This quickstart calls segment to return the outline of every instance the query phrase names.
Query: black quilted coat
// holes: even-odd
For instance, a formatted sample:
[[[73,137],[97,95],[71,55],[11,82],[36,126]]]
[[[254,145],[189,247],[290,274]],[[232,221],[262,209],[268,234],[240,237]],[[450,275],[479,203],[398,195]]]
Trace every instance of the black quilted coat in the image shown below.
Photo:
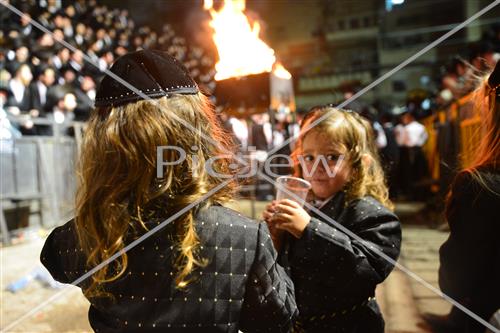
[[[217,205],[196,212],[195,221],[201,244],[201,256],[209,261],[206,267],[196,269],[193,274],[194,280],[185,291],[176,289],[174,280],[176,275],[172,264],[176,257],[176,245],[171,240],[176,228],[172,223],[132,249],[128,253],[129,264],[125,273],[117,280],[104,285],[107,292],[111,293],[113,298],[90,299],[89,320],[95,332],[236,332],[288,332],[297,311],[294,296],[293,284],[283,268],[276,264],[277,254],[273,246],[266,224],[252,221],[229,209]],[[41,260],[56,280],[69,284],[85,273],[89,268],[85,266],[85,259],[75,238],[75,223],[71,221],[54,230],[47,239],[41,254]],[[155,227],[160,221],[149,221],[149,227]],[[85,289],[86,281],[81,285]]]
[[[393,269],[393,264],[374,252],[376,248],[388,258],[396,261],[400,253],[401,237],[401,230],[398,217],[373,198],[368,196],[345,204],[343,192],[341,192],[320,208],[321,212],[356,235],[358,239],[352,237],[320,215],[310,212],[312,219],[299,240],[289,236],[280,259],[290,272],[295,285],[296,299],[299,310],[299,331],[316,332],[384,333],[384,321],[374,296],[376,286],[384,280]]]

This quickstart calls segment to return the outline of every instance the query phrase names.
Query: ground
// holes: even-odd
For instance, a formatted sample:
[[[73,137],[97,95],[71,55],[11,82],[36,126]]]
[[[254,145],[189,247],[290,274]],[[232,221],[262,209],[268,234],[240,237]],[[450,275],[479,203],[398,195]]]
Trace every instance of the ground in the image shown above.
[[[27,274],[39,265],[38,257],[44,241],[44,233],[31,233],[29,239],[19,244],[0,249],[1,263],[1,310],[0,327],[10,332],[91,332],[87,317],[88,303],[78,288],[71,286],[65,289],[50,289],[33,280],[23,289],[14,294],[4,290],[8,284]],[[452,306],[434,292],[399,269],[395,269],[388,278],[377,290],[377,297],[385,317],[387,333],[430,333],[421,317],[422,313],[446,314]],[[421,205],[397,205],[403,222],[403,246],[399,264],[437,289],[438,249],[447,237],[447,233],[437,230],[434,223],[415,225],[415,216],[420,215]],[[233,205],[234,208],[247,215],[251,215],[251,206],[247,200]],[[257,202],[255,209],[255,216],[259,216],[266,203]],[[31,314],[10,329],[9,326],[27,313]],[[40,304],[44,304],[38,311],[34,311]],[[58,297],[52,302],[52,297]]]

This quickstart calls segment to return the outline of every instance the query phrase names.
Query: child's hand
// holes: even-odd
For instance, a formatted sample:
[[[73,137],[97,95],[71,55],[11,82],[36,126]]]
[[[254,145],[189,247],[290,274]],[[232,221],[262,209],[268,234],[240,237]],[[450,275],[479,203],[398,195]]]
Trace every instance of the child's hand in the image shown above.
[[[278,202],[274,207],[276,212],[272,218],[272,222],[277,229],[285,230],[292,234],[294,237],[299,238],[301,237],[304,230],[311,220],[311,216],[296,202],[288,199],[285,199]]]
[[[270,232],[273,243],[276,249],[279,251],[281,247],[283,235],[283,230],[278,230],[275,225],[275,221],[273,219],[274,215],[275,217],[277,201],[273,200],[270,204],[267,205],[263,213],[262,212],[262,216],[264,220],[267,224]]]
[[[278,201],[274,200],[266,206],[264,212],[263,210],[262,216],[263,220],[269,224],[270,224],[271,220],[273,217],[276,211],[276,206],[277,202]]]

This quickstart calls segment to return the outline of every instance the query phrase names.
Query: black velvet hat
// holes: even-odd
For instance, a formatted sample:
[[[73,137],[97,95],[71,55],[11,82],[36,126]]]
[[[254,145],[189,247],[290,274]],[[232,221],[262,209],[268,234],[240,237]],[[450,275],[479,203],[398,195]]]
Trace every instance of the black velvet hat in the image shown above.
[[[142,93],[150,98],[156,99],[174,94],[197,94],[199,90],[194,80],[189,76],[188,72],[182,64],[174,58],[166,53],[154,50],[141,50],[135,52],[129,53],[117,59],[110,69],[110,71],[129,83]],[[145,99],[128,88],[107,74],[102,80],[96,94],[95,107],[106,107],[117,106]]]

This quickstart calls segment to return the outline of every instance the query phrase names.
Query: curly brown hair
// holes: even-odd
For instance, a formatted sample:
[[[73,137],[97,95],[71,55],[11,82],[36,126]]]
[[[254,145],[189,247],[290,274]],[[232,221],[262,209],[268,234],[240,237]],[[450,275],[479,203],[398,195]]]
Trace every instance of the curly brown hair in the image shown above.
[[[145,212],[164,206],[163,216],[168,217],[197,200],[218,185],[227,180],[211,175],[200,161],[205,161],[215,156],[220,156],[211,167],[220,174],[233,175],[229,166],[233,158],[227,153],[233,149],[227,140],[227,136],[218,123],[212,106],[205,96],[200,93],[196,95],[176,95],[151,101],[144,100],[117,107],[95,108],[85,132],[78,168],[78,186],[76,200],[76,222],[78,239],[87,257],[87,265],[92,268],[118,252],[124,249],[126,237],[132,232],[147,231]],[[192,209],[175,221],[179,254],[174,264],[178,269],[176,280],[177,287],[183,289],[189,282],[192,271],[198,266],[204,265],[204,261],[198,254],[199,241],[195,228]],[[103,285],[120,277],[127,269],[127,254],[123,253],[119,259],[95,273],[89,286],[84,291],[88,297],[103,296],[104,292]],[[176,146],[187,152],[184,163],[163,167],[163,177],[157,178],[157,148],[161,146]],[[233,196],[236,184],[231,180],[228,185],[217,192],[204,202],[203,206],[230,201]],[[163,161],[176,161],[179,157],[175,150],[164,150]],[[180,118],[189,123],[196,131],[187,128],[175,118]],[[200,133],[210,133],[210,139]]]

